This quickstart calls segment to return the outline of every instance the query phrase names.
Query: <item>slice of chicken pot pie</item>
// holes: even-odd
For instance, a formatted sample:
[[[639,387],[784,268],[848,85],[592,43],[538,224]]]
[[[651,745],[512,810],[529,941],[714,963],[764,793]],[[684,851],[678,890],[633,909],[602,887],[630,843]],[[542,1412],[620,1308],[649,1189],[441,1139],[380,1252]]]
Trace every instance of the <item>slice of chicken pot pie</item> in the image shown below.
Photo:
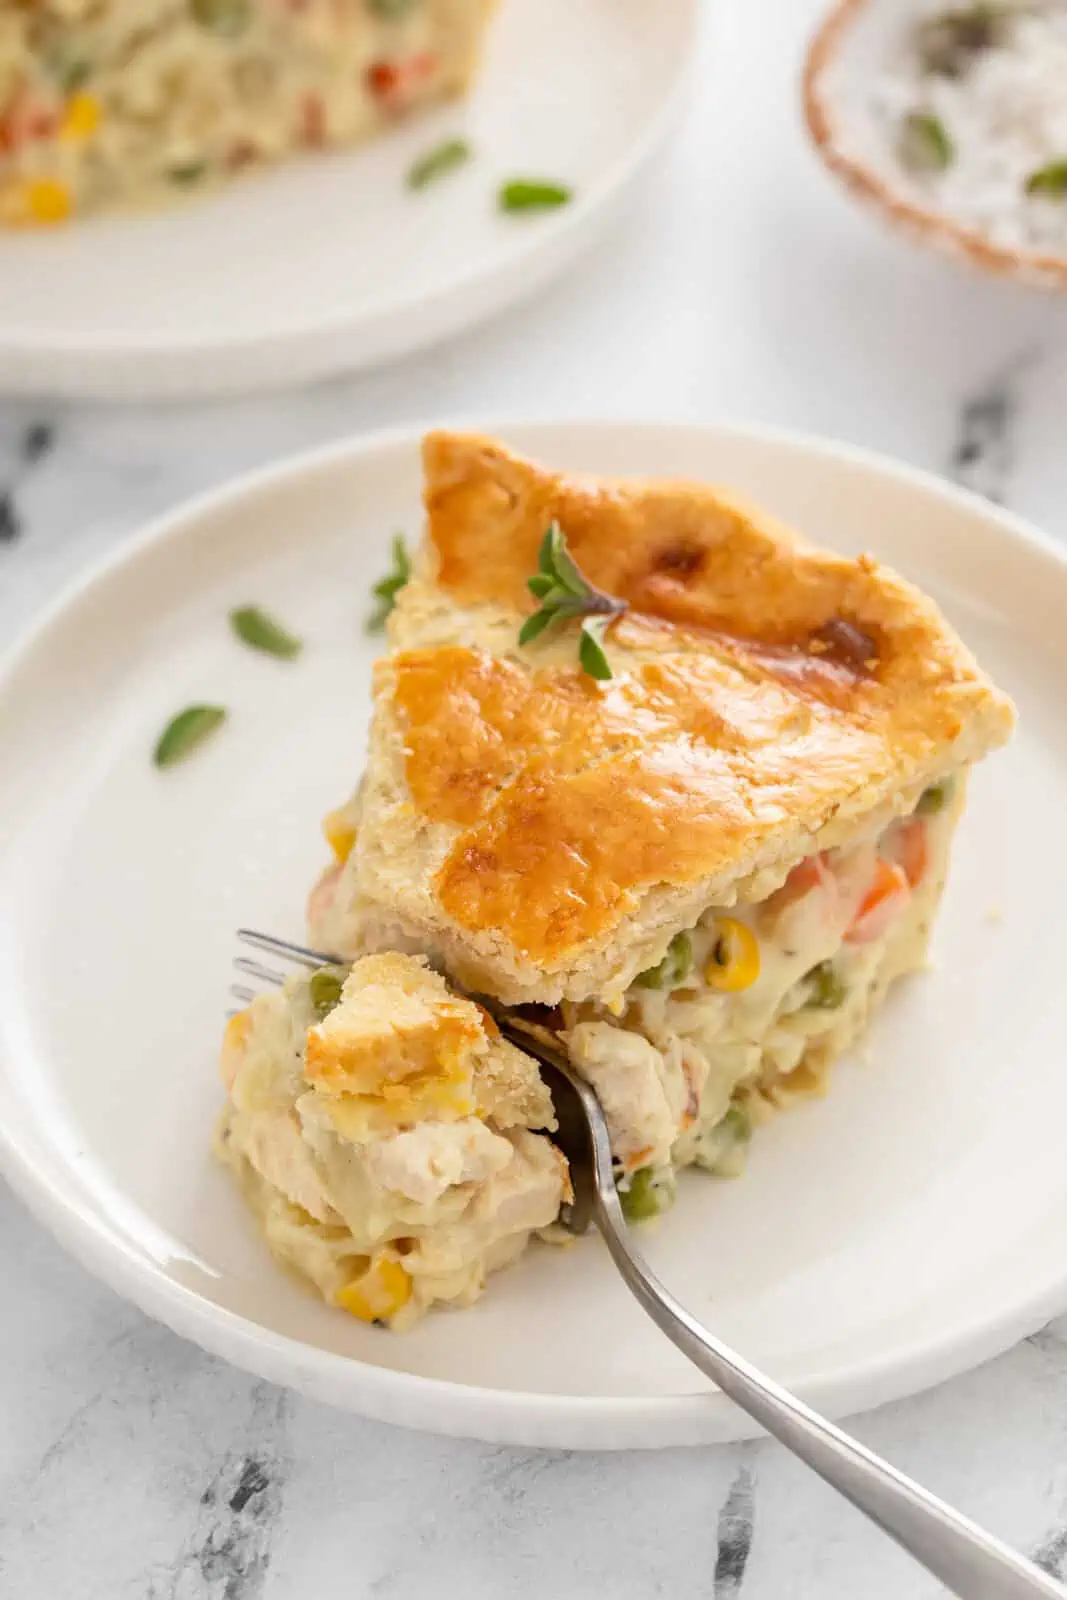
[[[496,0],[40,0],[12,4],[0,2],[0,225],[45,226],[112,209],[140,206],[214,187],[251,168],[276,163],[299,152],[361,143],[411,114],[467,89]]]
[[[517,1258],[533,1235],[551,1227],[570,1188],[565,1160],[545,1135],[555,1125],[550,1098],[533,1061],[505,1040],[484,1010],[454,995],[422,959],[387,952],[291,981],[281,993],[264,994],[229,1022],[221,1067],[229,1099],[216,1135],[216,1152],[236,1175],[275,1256],[311,1282],[325,1299],[363,1320],[404,1328],[435,1302],[466,1306],[479,1296],[489,1272]]]
[[[693,1162],[718,1173],[738,1170],[752,1125],[791,1097],[820,1088],[830,1062],[858,1038],[895,978],[922,965],[971,764],[1010,736],[1014,715],[929,598],[867,555],[852,560],[818,549],[729,491],[682,482],[607,481],[555,474],[482,437],[439,434],[425,440],[427,539],[390,620],[390,654],[378,665],[369,763],[358,798],[327,820],[337,860],[311,896],[311,942],[347,956],[378,947],[426,951],[467,989],[542,1010],[600,1096],[611,1127],[623,1194],[631,1215],[650,1215],[670,1201],[675,1169]]]

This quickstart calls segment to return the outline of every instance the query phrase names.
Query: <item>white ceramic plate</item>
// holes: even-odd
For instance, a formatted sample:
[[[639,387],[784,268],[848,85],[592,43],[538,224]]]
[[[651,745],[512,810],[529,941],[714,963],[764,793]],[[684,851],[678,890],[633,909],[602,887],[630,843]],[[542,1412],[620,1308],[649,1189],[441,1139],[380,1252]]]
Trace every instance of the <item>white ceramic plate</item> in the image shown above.
[[[143,538],[60,603],[0,671],[0,1149],[9,1179],[75,1255],[151,1313],[230,1360],[323,1399],[396,1422],[520,1443],[578,1447],[648,1446],[735,1436],[746,1426],[629,1302],[597,1240],[564,1252],[535,1249],[469,1312],[434,1314],[408,1337],[368,1329],[310,1299],[273,1266],[206,1142],[221,1098],[214,1065],[238,923],[300,936],[304,893],[325,858],[317,820],[350,790],[363,756],[371,648],[360,627],[370,583],[386,568],[390,532],[418,524],[417,438],[391,435],[307,458],[195,504]],[[937,970],[892,997],[863,1062],[842,1064],[828,1098],[785,1115],[757,1137],[748,1174],[733,1184],[687,1174],[676,1211],[645,1238],[654,1265],[695,1311],[787,1383],[838,1415],[915,1390],[997,1352],[1067,1304],[1067,1091],[1062,998],[1067,955],[1067,726],[1061,713],[1067,672],[1067,562],[1007,515],[922,475],[852,451],[788,437],[715,429],[573,423],[502,428],[514,444],[565,467],[727,480],[843,551],[872,550],[931,588],[1021,708],[1018,738],[977,774],[937,939]],[[230,706],[232,723],[188,765],[159,775],[149,761],[156,732],[178,707],[204,697]],[[310,642],[295,666],[252,655],[228,637],[227,608],[251,600],[273,607]]]
[[[591,241],[671,125],[695,42],[700,0],[505,0],[479,81],[468,102],[435,112],[354,153],[308,158],[158,214],[86,223],[47,235],[5,235],[0,246],[0,390],[109,398],[214,394],[292,384],[397,358],[483,320],[537,289]],[[520,174],[572,183],[577,199],[564,209],[539,215],[504,216],[494,206],[499,181]],[[403,182],[413,159],[457,131],[471,139],[478,159],[447,180],[413,196]]]

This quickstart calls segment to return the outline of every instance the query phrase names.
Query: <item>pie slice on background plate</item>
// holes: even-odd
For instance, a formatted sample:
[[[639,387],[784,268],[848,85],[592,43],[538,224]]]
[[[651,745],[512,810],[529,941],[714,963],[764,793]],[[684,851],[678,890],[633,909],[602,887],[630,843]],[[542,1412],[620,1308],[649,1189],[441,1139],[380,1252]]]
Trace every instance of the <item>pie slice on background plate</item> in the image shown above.
[[[465,90],[474,72],[482,39],[497,0],[300,0],[158,0],[147,8],[142,0],[45,0],[0,14],[0,224],[47,227],[77,216],[176,198],[301,151],[358,144],[414,112]]]

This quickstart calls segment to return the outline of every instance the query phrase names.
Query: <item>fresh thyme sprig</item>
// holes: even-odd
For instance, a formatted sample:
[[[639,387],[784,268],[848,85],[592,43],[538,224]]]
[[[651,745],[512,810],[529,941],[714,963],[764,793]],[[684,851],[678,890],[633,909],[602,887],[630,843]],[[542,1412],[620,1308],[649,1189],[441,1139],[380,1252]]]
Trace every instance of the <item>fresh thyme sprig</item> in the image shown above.
[[[393,607],[398,593],[408,582],[411,576],[412,564],[403,535],[397,532],[392,539],[393,569],[388,575],[373,586],[372,592],[378,603],[367,621],[367,632],[381,631]]]
[[[538,572],[526,581],[529,591],[540,603],[540,609],[527,618],[519,634],[519,646],[527,645],[555,624],[583,618],[579,643],[579,658],[583,671],[600,682],[614,676],[603,645],[604,631],[611,620],[627,610],[627,603],[598,589],[584,577],[568,551],[565,537],[557,522],[552,522],[546,532],[540,548]]]

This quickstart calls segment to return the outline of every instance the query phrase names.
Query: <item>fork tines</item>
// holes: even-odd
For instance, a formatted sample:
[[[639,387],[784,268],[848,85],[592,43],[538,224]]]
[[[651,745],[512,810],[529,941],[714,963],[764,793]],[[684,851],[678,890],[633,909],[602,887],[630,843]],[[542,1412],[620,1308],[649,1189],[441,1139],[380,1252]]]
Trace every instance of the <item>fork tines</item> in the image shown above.
[[[315,970],[328,965],[343,964],[338,957],[250,929],[238,929],[237,936],[239,941],[272,956],[280,962],[287,962],[308,970]],[[270,966],[242,954],[234,959],[235,971],[276,988],[284,983],[286,975],[284,968]],[[246,983],[234,983],[230,989],[230,995],[243,1006],[251,1004],[260,992]]]

